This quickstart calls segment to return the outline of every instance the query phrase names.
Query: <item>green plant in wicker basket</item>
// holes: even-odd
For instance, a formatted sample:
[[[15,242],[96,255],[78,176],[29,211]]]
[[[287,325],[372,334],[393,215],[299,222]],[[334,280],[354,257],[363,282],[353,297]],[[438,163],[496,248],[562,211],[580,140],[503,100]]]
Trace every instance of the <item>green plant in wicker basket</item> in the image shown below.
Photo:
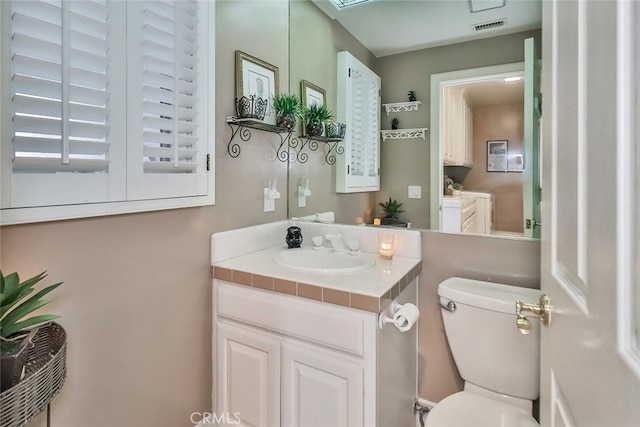
[[[322,134],[324,122],[333,118],[333,112],[325,107],[324,105],[314,104],[302,108],[302,118],[305,124],[306,132],[309,136],[318,136]]]
[[[42,298],[62,284],[61,282],[48,286],[31,295],[35,290],[35,286],[46,277],[46,271],[21,282],[17,273],[12,273],[6,276],[0,271],[0,354],[6,354],[11,352],[19,345],[29,328],[55,319],[60,316],[48,314],[35,315],[27,318],[33,312],[51,302],[51,300]]]
[[[276,114],[276,124],[281,127],[284,127],[288,129],[293,129],[295,126],[297,117],[301,116],[301,104],[299,98],[295,95],[287,93],[273,95],[272,104]]]

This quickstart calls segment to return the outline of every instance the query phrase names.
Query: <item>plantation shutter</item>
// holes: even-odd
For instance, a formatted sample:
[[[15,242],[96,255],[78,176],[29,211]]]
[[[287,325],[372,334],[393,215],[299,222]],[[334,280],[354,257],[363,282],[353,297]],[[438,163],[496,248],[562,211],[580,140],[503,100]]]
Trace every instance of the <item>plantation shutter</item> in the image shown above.
[[[103,1],[11,2],[11,71],[13,178],[13,207],[59,203],[61,198],[67,203],[104,200],[109,194],[110,139],[109,102],[109,10],[107,2]],[[84,183],[61,192],[59,187],[82,179]],[[87,178],[88,174],[101,175],[96,179]]]
[[[337,104],[338,120],[343,121],[347,124],[345,139],[345,154],[344,159],[338,159],[336,170],[336,190],[342,192],[379,191],[380,125],[380,79],[377,75],[348,52],[338,52],[338,95]]]
[[[142,101],[140,106],[130,104],[131,112],[140,107],[139,114],[131,114],[138,122],[133,128],[133,132],[140,132],[142,144],[141,151],[130,151],[131,173],[140,177],[141,186],[132,188],[134,197],[158,197],[196,195],[206,189],[205,152],[201,147],[206,141],[205,111],[206,85],[206,73],[203,69],[201,34],[203,23],[198,20],[198,2],[194,1],[163,2],[155,1],[140,2],[131,6],[140,8],[141,22],[139,26],[141,54],[137,64],[138,77],[132,72],[134,84],[138,83]],[[153,183],[153,191],[149,193],[149,183]]]
[[[0,0],[0,128],[0,223],[5,224],[207,205],[214,202],[214,176],[208,154],[214,150],[215,3],[202,0],[164,0],[142,1],[98,0]]]

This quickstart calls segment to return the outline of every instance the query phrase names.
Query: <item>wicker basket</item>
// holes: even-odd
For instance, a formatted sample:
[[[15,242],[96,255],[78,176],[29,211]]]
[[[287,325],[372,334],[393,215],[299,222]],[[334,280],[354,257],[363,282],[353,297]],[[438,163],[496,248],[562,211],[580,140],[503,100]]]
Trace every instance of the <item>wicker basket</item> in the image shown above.
[[[25,377],[16,385],[6,390],[0,394],[0,426],[5,427],[23,426],[39,413],[44,410],[63,385],[66,377],[66,332],[59,324],[52,322],[39,328],[33,339],[34,344],[28,351],[27,361],[25,366],[26,372]]]

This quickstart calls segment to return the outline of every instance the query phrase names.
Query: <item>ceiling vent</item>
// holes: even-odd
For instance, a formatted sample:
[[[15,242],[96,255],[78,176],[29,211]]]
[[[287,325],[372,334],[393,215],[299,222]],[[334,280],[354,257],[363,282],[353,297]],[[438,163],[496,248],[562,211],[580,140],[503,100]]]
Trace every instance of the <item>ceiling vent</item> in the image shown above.
[[[472,28],[475,31],[479,31],[492,29],[502,27],[507,25],[507,21],[506,18],[502,18],[494,21],[478,24],[473,25]]]

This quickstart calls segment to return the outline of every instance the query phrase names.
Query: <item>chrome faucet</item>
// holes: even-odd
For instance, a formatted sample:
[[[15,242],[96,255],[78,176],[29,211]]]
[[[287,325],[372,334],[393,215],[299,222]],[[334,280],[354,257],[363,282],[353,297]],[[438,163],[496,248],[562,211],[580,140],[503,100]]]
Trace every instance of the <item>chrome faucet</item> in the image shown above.
[[[335,252],[341,252],[345,251],[345,247],[343,242],[339,234],[328,234],[325,236],[325,240],[329,242],[332,248]]]

